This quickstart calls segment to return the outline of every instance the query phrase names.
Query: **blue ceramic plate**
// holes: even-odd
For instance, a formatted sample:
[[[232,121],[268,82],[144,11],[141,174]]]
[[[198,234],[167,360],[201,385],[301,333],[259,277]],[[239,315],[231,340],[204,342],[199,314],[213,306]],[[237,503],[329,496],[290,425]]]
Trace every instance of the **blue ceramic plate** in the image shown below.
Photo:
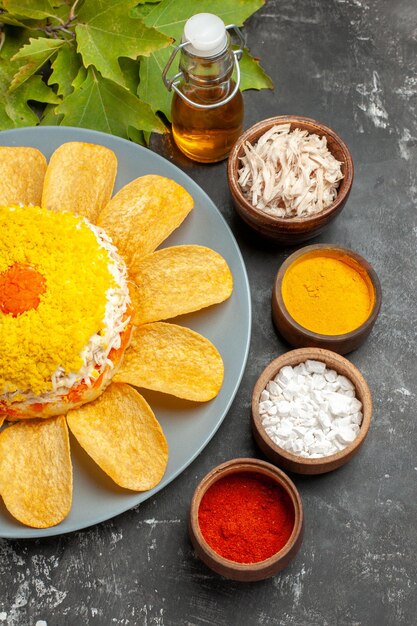
[[[71,437],[71,445],[74,470],[74,484],[72,508],[67,518],[58,526],[42,530],[23,527],[9,515],[1,501],[0,506],[0,537],[23,538],[50,536],[78,530],[111,518],[137,505],[152,496],[176,478],[197,456],[209,442],[225,417],[237,391],[246,363],[250,340],[251,318],[250,292],[244,263],[237,244],[226,222],[214,204],[202,189],[177,167],[151,151],[128,141],[95,131],[65,127],[33,127],[0,132],[0,145],[37,147],[48,158],[57,147],[68,141],[80,141],[101,144],[113,150],[119,160],[115,191],[137,177],[151,173],[166,176],[181,184],[194,197],[195,207],[183,224],[162,246],[196,243],[210,247],[222,254],[230,266],[234,279],[234,292],[228,301],[205,310],[176,319],[175,322],[191,328],[210,339],[220,351],[225,365],[225,380],[219,395],[211,402],[203,404],[192,403],[151,392],[143,392],[161,424],[169,444],[169,461],[165,476],[155,489],[142,493],[134,493],[118,487],[96,466]]]

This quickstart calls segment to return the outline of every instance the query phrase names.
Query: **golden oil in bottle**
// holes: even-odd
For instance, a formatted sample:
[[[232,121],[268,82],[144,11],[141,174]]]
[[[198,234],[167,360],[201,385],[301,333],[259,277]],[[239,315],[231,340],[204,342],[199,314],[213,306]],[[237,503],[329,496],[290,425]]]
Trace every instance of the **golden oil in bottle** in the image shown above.
[[[242,133],[243,125],[243,99],[241,93],[237,91],[233,98],[227,103],[218,108],[202,110],[195,108],[175,93],[173,98],[172,111],[172,131],[175,142],[182,152],[192,159],[201,162],[216,162],[226,158],[235,142]],[[199,89],[189,85],[184,91],[190,100],[202,102]],[[230,81],[230,88],[234,88],[234,82]]]
[[[220,18],[211,14],[198,14],[189,19],[185,25],[178,75],[181,79],[174,83],[174,94],[172,102],[172,129],[174,140],[181,151],[195,161],[206,163],[221,161],[226,158],[231,148],[242,132],[244,107],[239,85],[232,77],[235,66],[239,77],[237,53],[232,51],[230,38],[224,24]]]

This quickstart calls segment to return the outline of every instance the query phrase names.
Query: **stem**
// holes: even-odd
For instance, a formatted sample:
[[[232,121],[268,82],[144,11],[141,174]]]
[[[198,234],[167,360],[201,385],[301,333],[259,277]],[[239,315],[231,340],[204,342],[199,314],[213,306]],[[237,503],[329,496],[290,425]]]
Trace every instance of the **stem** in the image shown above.
[[[74,20],[76,16],[75,14],[75,10],[79,0],[75,0],[72,6],[71,7],[68,18],[70,22]]]
[[[76,8],[79,0],[75,0],[72,5],[69,12],[66,22],[57,16],[54,17],[61,23],[59,25],[55,26],[48,25],[43,28],[38,29],[42,31],[48,36],[51,36],[57,38],[59,32],[63,32],[68,34],[75,38],[75,33],[68,29],[73,26],[73,22],[77,17],[75,13]]]

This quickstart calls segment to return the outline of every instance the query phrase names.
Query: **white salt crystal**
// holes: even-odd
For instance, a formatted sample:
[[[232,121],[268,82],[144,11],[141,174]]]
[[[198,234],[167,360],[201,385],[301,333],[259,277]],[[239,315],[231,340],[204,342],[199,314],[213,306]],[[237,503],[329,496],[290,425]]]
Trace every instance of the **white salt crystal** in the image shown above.
[[[288,415],[291,409],[291,403],[285,400],[282,400],[277,403],[277,410],[280,415]]]
[[[312,429],[311,429],[307,431],[304,437],[304,441],[306,446],[310,446],[314,444],[315,438],[314,440],[314,435]]]
[[[335,370],[326,370],[324,374],[326,381],[331,382],[335,382],[337,379],[338,374],[337,373]]]
[[[292,392],[286,388],[284,388],[282,392],[284,399],[290,402],[293,400],[294,396],[293,392]]]
[[[351,415],[351,420],[353,424],[355,424],[360,425],[362,422],[363,416],[361,412],[358,412]]]
[[[302,421],[308,419],[309,415],[309,411],[302,408],[298,408],[298,416],[300,421]]]
[[[324,376],[320,374],[313,374],[312,379],[312,387],[315,389],[320,390],[326,387],[326,380]]]
[[[352,412],[357,412],[361,411],[362,407],[362,403],[356,398],[355,398],[351,400],[351,408]]]
[[[292,378],[289,382],[286,387],[286,389],[295,395],[296,394],[300,391],[301,386],[298,382],[298,376]]]
[[[272,396],[279,396],[282,392],[281,388],[274,380],[270,380],[272,381],[269,381],[266,388]]]
[[[321,444],[315,444],[311,446],[310,446],[309,450],[310,452],[310,456],[313,454],[319,454],[321,457],[325,452],[326,451],[324,448]]]
[[[341,443],[349,444],[350,443],[355,440],[356,435],[353,429],[347,426],[342,426],[338,431],[338,438]]]
[[[287,385],[290,380],[294,377],[294,372],[292,367],[290,366],[284,366],[280,371],[276,380],[278,382],[283,383],[281,384]]]
[[[292,431],[292,427],[289,425],[285,424],[281,424],[281,425],[277,431],[279,436],[286,438],[290,435]]]
[[[303,444],[301,440],[299,439],[298,439],[292,444],[293,451],[295,454],[299,454],[303,449]]]
[[[351,381],[347,378],[345,376],[339,375],[337,378],[338,381],[342,389],[347,390],[354,390],[354,386]]]
[[[293,368],[295,373],[304,377],[304,375],[308,372],[304,363],[301,363],[299,364]]]
[[[331,426],[331,419],[330,415],[326,412],[322,410],[320,410],[317,416],[317,418],[321,426],[325,429],[329,429]]]
[[[343,415],[351,411],[351,398],[348,397],[341,393],[336,392],[336,393],[329,394],[328,398],[330,410],[332,414],[336,416]]]
[[[271,416],[267,416],[263,418],[262,423],[264,427],[271,426],[279,423],[279,419],[278,421],[277,417]]]
[[[294,427],[294,432],[299,436],[302,438],[307,431],[307,428],[300,425]]]
[[[333,392],[337,392],[340,388],[340,386],[338,382],[336,381],[332,382],[327,382],[326,386],[325,386],[324,390],[331,393]]]
[[[266,400],[259,403],[259,411],[261,414],[267,412],[273,405],[273,404],[270,400]]]
[[[306,369],[308,373],[311,373],[324,374],[326,367],[325,363],[323,362],[318,361],[314,360],[307,360],[305,363]]]

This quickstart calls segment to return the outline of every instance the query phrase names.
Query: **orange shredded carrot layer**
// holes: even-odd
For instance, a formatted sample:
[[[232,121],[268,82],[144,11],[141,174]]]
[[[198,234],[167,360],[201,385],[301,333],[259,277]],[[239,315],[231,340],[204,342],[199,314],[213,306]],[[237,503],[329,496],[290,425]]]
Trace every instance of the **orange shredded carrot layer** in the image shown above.
[[[0,274],[0,310],[5,314],[11,314],[14,318],[29,310],[37,308],[40,302],[40,297],[45,291],[46,286],[44,278],[41,273],[27,264],[15,263],[5,271]]]

